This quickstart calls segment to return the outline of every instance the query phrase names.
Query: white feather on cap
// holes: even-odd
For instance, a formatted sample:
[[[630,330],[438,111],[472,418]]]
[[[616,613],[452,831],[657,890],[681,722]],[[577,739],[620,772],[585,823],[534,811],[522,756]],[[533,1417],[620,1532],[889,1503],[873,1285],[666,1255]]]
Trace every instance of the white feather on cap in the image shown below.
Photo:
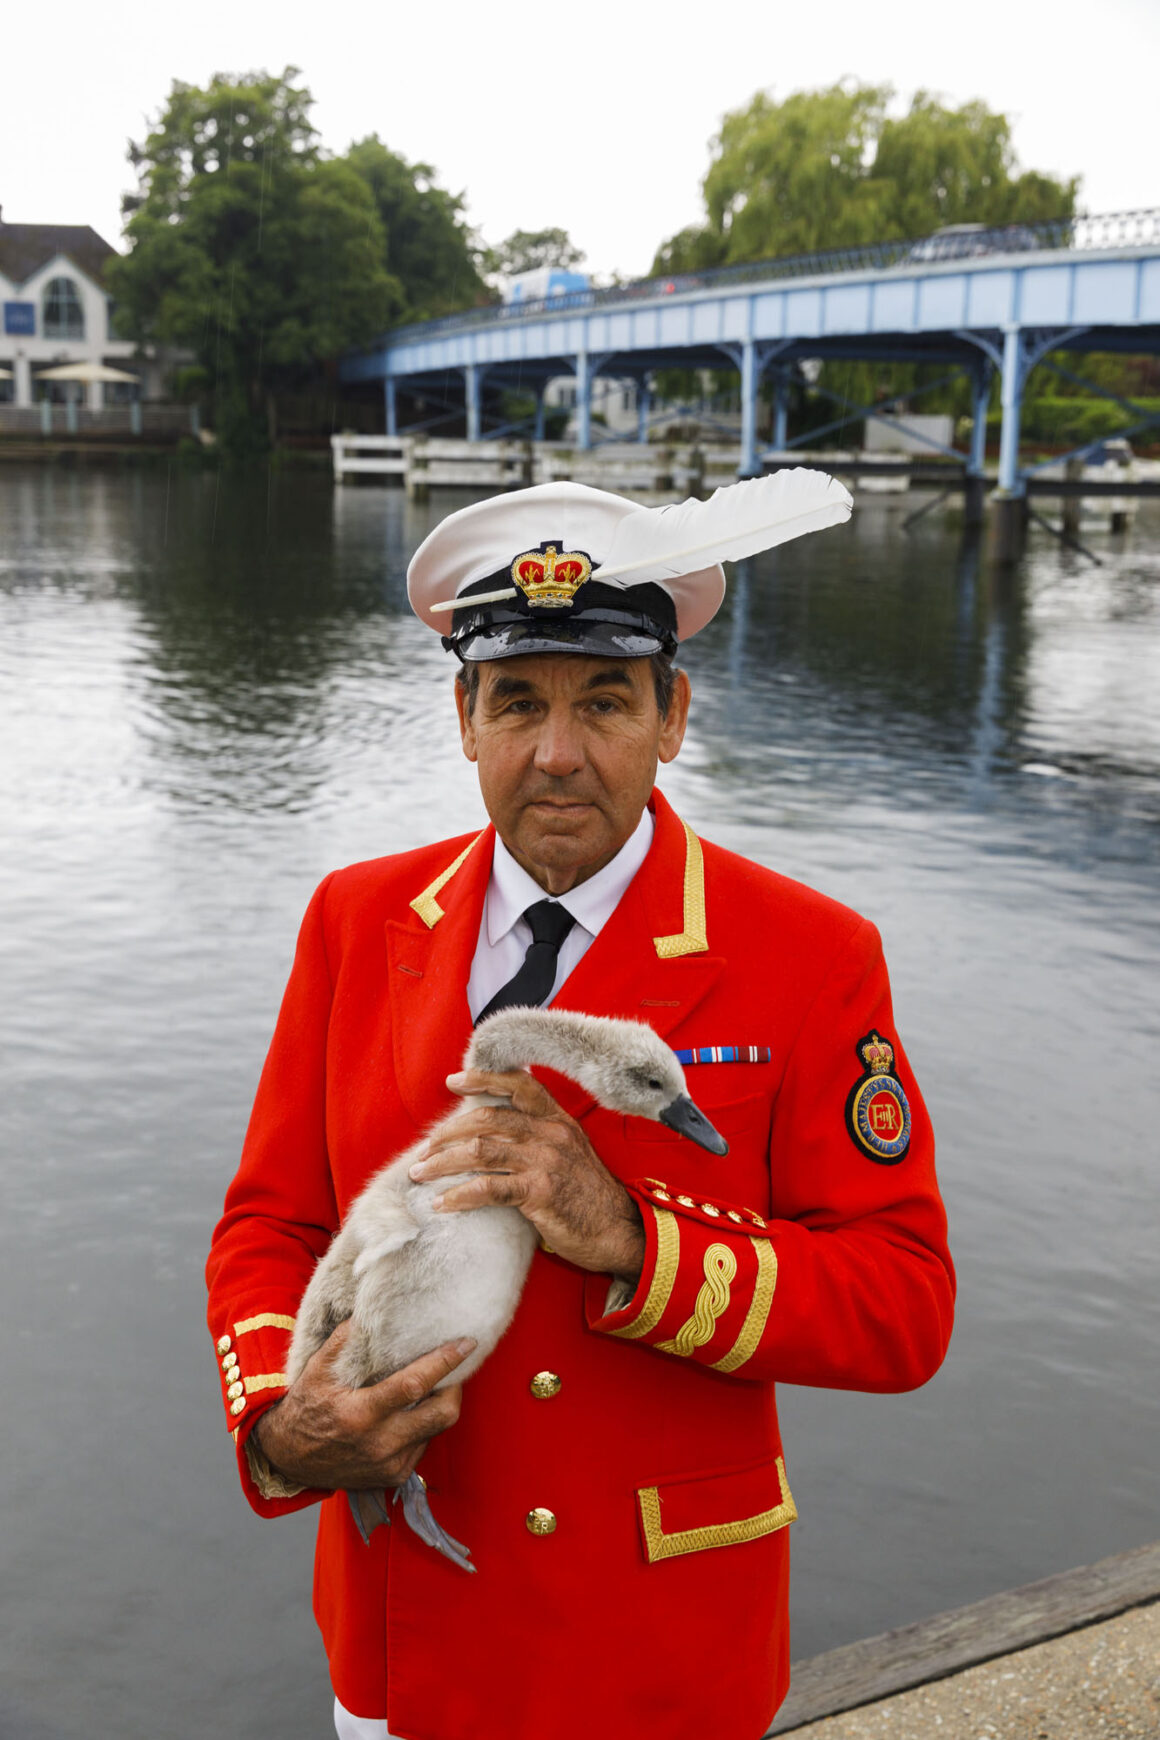
[[[799,468],[719,488],[708,501],[692,500],[659,508],[646,508],[613,493],[569,482],[539,485],[477,503],[448,516],[424,539],[408,567],[408,594],[413,609],[428,626],[442,633],[450,626],[446,612],[468,586],[491,575],[504,576],[517,556],[552,539],[562,551],[581,550],[593,561],[593,579],[625,590],[649,582],[662,586],[675,601],[678,639],[695,635],[717,612],[726,591],[722,560],[735,560],[848,518],[852,504],[848,491],[825,473]]]

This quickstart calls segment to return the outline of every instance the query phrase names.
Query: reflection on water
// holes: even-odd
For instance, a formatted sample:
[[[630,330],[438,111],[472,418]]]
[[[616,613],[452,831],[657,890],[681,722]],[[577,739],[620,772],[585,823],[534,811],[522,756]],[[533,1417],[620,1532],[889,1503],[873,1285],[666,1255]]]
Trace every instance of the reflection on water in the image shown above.
[[[301,911],[315,881],[336,864],[467,829],[482,811],[453,729],[448,660],[405,607],[405,557],[447,506],[290,474],[240,482],[169,472],[89,475],[5,467],[0,474],[0,778],[4,1093],[0,1274],[12,1397],[0,1483],[6,1574],[0,1589],[0,1731],[24,1736],[324,1734],[327,1701],[308,1611],[309,1519],[261,1525],[237,1496],[200,1316],[203,1249],[235,1156]],[[1160,516],[1145,513],[1100,569],[1038,538],[1020,568],[1003,570],[932,514],[904,535],[897,512],[869,507],[850,526],[739,566],[722,615],[687,651],[697,696],[690,742],[663,782],[679,809],[706,835],[849,900],[884,930],[900,1023],[934,1114],[962,1284],[960,1325],[947,1367],[927,1390],[902,1399],[784,1392],[788,1463],[803,1519],[795,1531],[795,1654],[805,1654],[1154,1537],[1157,1307],[1143,1227],[1152,1219],[1159,1045],[1156,903],[1160,784]]]

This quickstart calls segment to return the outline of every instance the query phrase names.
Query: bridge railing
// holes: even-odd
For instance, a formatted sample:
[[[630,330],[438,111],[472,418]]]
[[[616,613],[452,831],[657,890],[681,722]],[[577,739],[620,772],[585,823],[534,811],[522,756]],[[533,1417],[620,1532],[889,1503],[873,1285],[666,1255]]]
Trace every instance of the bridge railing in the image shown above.
[[[533,317],[648,299],[735,284],[931,264],[994,255],[1053,250],[1089,251],[1160,243],[1160,208],[1108,214],[1078,216],[1033,224],[1020,223],[983,229],[953,228],[922,238],[882,242],[783,257],[690,273],[665,274],[603,288],[589,288],[507,305],[490,305],[389,331],[371,348]]]

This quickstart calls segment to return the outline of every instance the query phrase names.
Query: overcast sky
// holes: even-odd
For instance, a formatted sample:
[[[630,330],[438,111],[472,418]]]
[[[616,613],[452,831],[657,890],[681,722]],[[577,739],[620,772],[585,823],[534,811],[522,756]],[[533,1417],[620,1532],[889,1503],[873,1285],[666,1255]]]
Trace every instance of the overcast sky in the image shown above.
[[[927,0],[698,0],[585,0],[584,4],[418,0],[319,4],[319,0],[202,0],[198,5],[63,0],[41,7],[7,0],[3,30],[4,88],[0,106],[0,203],[5,221],[88,223],[119,245],[121,193],[133,183],[125,155],[126,139],[141,138],[175,78],[200,85],[214,73],[296,65],[316,99],[314,119],[326,147],[337,151],[374,130],[397,152],[433,164],[443,185],[467,195],[471,221],[494,243],[515,229],[562,225],[585,251],[594,272],[644,273],[659,239],[701,216],[699,188],[720,117],[764,86],[779,96],[851,77],[894,85],[901,100],[923,86],[956,103],[976,97],[1011,115],[1021,165],[1082,178],[1081,201],[1092,212],[1160,205],[1156,128],[1160,35],[1159,0],[980,0],[958,9]]]

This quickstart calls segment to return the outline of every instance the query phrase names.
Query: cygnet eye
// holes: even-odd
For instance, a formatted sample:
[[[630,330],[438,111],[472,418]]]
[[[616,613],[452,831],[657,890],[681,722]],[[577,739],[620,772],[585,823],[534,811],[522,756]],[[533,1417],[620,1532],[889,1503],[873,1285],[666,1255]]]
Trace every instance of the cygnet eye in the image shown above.
[[[647,1084],[650,1089],[657,1091],[661,1091],[663,1086],[662,1082],[656,1079],[650,1078]]]

